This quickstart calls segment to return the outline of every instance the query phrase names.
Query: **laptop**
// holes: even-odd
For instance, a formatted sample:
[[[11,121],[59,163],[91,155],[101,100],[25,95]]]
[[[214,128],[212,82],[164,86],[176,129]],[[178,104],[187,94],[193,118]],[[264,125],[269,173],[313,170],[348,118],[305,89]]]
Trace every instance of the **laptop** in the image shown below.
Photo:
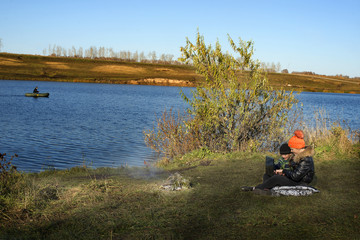
[[[274,158],[267,156],[266,155],[265,166],[265,173],[270,176],[273,176],[274,174]]]

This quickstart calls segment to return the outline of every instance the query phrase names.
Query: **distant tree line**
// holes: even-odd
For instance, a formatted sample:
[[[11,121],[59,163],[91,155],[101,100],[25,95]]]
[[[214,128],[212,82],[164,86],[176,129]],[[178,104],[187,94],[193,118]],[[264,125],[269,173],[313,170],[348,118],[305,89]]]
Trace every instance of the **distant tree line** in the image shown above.
[[[174,55],[170,54],[164,54],[158,55],[155,51],[151,51],[146,54],[145,55],[144,51],[140,52],[120,51],[116,51],[112,48],[109,48],[92,46],[87,49],[83,49],[82,47],[76,48],[74,46],[70,49],[67,49],[55,44],[50,46],[47,48],[43,49],[43,55],[62,57],[88,58],[91,59],[107,59],[123,61],[132,62],[137,62],[171,64],[184,64],[176,59],[174,59]],[[259,68],[265,72],[272,73],[282,73],[289,74],[288,69],[281,69],[281,64],[272,62],[260,62],[260,66]],[[320,75],[313,72],[309,71],[302,71],[300,72],[294,71],[290,74],[316,75]],[[349,76],[340,74],[335,75],[327,77],[333,77],[346,79],[352,79]],[[2,44],[2,40],[0,37],[0,51],[3,46]],[[359,77],[354,77],[353,79],[359,79]],[[191,62],[187,64],[193,65]],[[241,70],[247,70],[246,68]],[[321,75],[319,76],[327,76],[325,75]]]
[[[333,75],[335,76],[330,75],[330,76],[320,74],[316,74],[315,72],[308,71],[296,72],[298,71],[294,71],[290,74],[294,74],[309,75],[313,75],[320,76],[329,77],[333,77],[343,79],[351,79],[350,77],[346,75],[339,74]],[[359,79],[360,77],[355,77],[353,78],[352,79]]]
[[[182,63],[174,59],[174,55],[170,54],[162,54],[158,56],[155,51],[151,51],[146,54],[144,52],[116,51],[112,48],[99,47],[93,46],[87,49],[83,49],[82,47],[76,48],[74,46],[70,49],[64,48],[58,45],[49,45],[48,48],[43,49],[43,55],[53,56],[60,57],[74,57],[78,58],[101,59],[110,59],[131,62],[145,62],[154,63],[177,64],[182,64]],[[278,62],[276,65],[273,61],[272,63],[261,62],[260,67],[263,71],[271,73],[279,73],[281,70],[281,64]]]
[[[303,71],[301,72],[293,71],[292,74],[296,74],[309,75],[318,75],[316,73],[309,71]]]
[[[170,54],[165,54],[157,55],[156,51],[151,51],[146,54],[142,51],[142,52],[119,51],[115,51],[113,48],[109,48],[92,46],[87,49],[83,49],[82,47],[77,48],[73,47],[69,49],[64,48],[58,45],[49,45],[48,48],[43,49],[43,55],[62,57],[89,58],[87,59],[108,59],[124,61],[131,62],[146,62],[155,63],[178,64],[182,64],[174,59],[174,55]]]
[[[273,73],[280,73],[281,69],[281,64],[279,62],[275,64],[274,62],[270,63],[262,62],[260,62],[260,69],[261,69],[266,72]]]

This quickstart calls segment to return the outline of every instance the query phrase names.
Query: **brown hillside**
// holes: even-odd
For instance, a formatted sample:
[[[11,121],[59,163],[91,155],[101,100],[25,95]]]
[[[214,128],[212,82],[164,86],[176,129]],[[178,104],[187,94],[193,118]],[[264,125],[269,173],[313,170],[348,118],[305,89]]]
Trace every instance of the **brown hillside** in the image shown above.
[[[0,79],[15,80],[61,81],[68,82],[85,82],[102,83],[125,84],[159,85],[174,86],[188,86],[192,87],[198,85],[202,79],[201,75],[196,74],[194,68],[184,65],[156,64],[146,63],[124,62],[116,60],[100,60],[77,58],[56,57],[16,54],[0,53]],[[276,88],[284,88],[288,90],[319,92],[354,93],[360,94],[360,79],[340,78],[316,75],[294,74],[268,73],[268,78],[271,85]]]

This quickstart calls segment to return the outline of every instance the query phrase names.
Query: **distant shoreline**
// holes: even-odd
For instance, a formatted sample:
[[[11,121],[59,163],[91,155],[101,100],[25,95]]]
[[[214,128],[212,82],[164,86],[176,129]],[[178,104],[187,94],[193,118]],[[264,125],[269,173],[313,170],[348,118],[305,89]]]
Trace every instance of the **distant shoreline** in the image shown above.
[[[20,54],[0,53],[0,79],[7,80],[55,81],[58,82],[76,82],[118,84],[148,85],[165,86],[194,87],[199,86],[203,80],[203,77],[196,73],[192,66],[186,65],[128,62],[105,59],[91,59],[29,55]],[[308,74],[266,73],[270,84],[275,89],[280,89],[310,92],[323,92],[360,94],[360,79],[350,79]],[[240,80],[245,80],[247,73],[243,72],[239,74]]]

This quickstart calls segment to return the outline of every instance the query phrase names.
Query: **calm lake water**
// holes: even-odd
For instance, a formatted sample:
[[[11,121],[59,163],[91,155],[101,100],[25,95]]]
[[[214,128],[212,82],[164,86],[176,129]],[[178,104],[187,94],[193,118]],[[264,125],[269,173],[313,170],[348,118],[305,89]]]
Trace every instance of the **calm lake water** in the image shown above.
[[[48,168],[65,169],[85,164],[92,167],[143,166],[144,161],[155,161],[157,155],[144,145],[143,130],[152,128],[157,117],[161,116],[162,111],[166,108],[182,109],[186,107],[179,94],[181,88],[175,87],[100,84],[22,81],[0,80],[0,106],[1,110],[0,119],[1,132],[0,141],[0,153],[7,153],[8,157],[16,153],[20,156],[14,159],[13,164],[23,171],[37,172]],[[312,118],[314,110],[321,108],[325,109],[331,120],[345,120],[352,129],[360,129],[359,117],[360,107],[360,95],[348,94],[316,93],[301,93],[298,97],[303,102],[306,115]],[[35,86],[39,87],[40,92],[50,92],[50,98],[33,98],[23,96],[27,92],[32,92]],[[184,92],[190,93],[190,88],[183,88]]]

